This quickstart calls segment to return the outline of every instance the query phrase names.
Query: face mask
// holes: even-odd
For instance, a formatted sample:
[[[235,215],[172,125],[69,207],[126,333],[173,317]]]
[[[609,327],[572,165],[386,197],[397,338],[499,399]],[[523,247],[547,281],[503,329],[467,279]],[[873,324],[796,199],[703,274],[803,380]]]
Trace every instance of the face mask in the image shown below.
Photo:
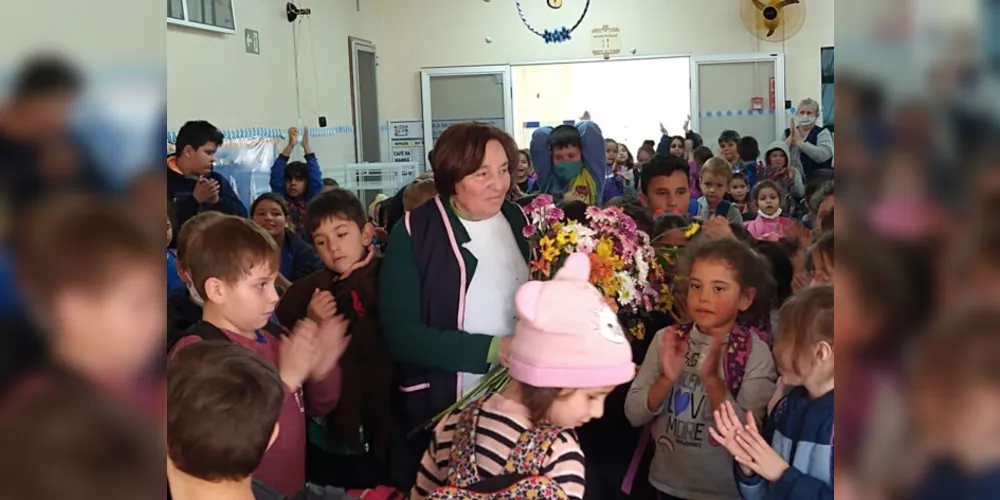
[[[816,117],[807,115],[796,115],[796,124],[802,127],[806,127],[814,125],[816,121]]]
[[[189,292],[191,300],[199,306],[203,306],[204,302],[197,290],[192,283],[188,282],[186,286]]]
[[[564,181],[569,181],[579,175],[583,168],[583,161],[564,161],[554,166],[554,174],[560,179]]]

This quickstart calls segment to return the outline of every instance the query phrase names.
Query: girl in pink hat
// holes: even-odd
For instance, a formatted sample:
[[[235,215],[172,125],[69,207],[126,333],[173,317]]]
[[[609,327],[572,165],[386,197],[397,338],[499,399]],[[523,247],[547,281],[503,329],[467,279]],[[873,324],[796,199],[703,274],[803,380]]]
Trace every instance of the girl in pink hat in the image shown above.
[[[518,481],[512,470],[528,470],[545,491],[560,490],[569,499],[583,500],[585,486],[583,453],[572,429],[603,416],[605,396],[616,386],[630,381],[636,375],[631,349],[617,318],[595,287],[589,283],[590,263],[586,254],[571,255],[551,282],[527,282],[518,291],[515,298],[518,321],[507,352],[500,354],[501,362],[507,365],[511,381],[503,392],[490,395],[445,418],[437,425],[430,445],[423,458],[411,499],[421,499],[450,490],[476,491],[485,486],[484,478],[489,478],[489,491],[495,491],[511,485],[496,485],[507,480],[512,484]]]

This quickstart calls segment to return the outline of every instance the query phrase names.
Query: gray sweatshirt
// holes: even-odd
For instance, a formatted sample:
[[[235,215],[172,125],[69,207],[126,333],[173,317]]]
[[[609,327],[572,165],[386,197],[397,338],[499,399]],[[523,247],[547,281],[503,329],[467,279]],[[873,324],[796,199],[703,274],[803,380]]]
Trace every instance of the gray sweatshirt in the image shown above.
[[[698,218],[703,221],[707,221],[715,214],[713,209],[709,209],[707,198],[703,196],[698,199]],[[739,207],[737,207],[735,203],[730,203],[730,207],[726,217],[729,222],[743,225],[743,219]]]
[[[656,447],[650,470],[649,481],[658,491],[687,500],[722,500],[741,499],[733,475],[733,459],[723,447],[711,444],[708,428],[714,426],[713,409],[699,373],[710,344],[710,338],[694,327],[689,340],[687,362],[671,393],[660,408],[650,410],[647,405],[650,386],[661,376],[659,356],[661,342],[666,328],[657,332],[631,386],[625,402],[625,414],[633,426],[639,427],[651,422],[652,439]],[[743,416],[750,409],[759,420],[765,415],[767,403],[774,393],[777,375],[773,358],[767,344],[754,336],[741,389],[735,401],[729,396],[738,415]],[[724,356],[719,367],[719,375],[723,377]]]
[[[791,158],[790,158],[792,166],[796,167],[799,171],[803,170],[800,154],[805,154],[815,162],[820,163],[833,159],[834,155],[834,139],[832,134],[828,129],[824,129],[817,134],[815,145],[805,142],[800,145],[793,144],[790,148]]]

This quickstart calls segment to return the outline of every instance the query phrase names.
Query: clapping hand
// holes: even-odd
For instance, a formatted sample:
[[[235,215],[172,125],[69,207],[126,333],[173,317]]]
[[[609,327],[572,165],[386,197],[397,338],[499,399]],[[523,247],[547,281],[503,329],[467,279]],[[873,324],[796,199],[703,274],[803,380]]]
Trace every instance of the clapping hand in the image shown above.
[[[747,454],[743,447],[739,444],[736,438],[742,426],[742,425],[731,403],[726,401],[714,411],[715,428],[710,427],[709,432],[711,437],[722,446],[740,463],[739,457],[746,457]],[[750,475],[754,470],[740,465],[745,475]],[[747,412],[747,419],[752,421],[754,417],[751,412]]]
[[[759,432],[754,418],[748,413],[747,424],[736,433],[736,442],[745,452],[733,458],[744,468],[751,470],[770,482],[777,482],[789,467],[788,463],[766,442]]]
[[[315,361],[316,352],[315,345],[318,327],[315,323],[307,319],[298,322],[293,330],[289,335],[284,336],[280,339],[278,366],[281,379],[291,390],[297,390],[309,376]]]
[[[679,378],[685,363],[685,357],[688,348],[688,344],[687,340],[677,335],[675,329],[667,329],[661,339],[659,355],[659,365],[662,377],[672,382],[676,382]]]
[[[350,342],[350,336],[346,333],[350,322],[342,316],[338,315],[323,322],[318,328],[314,345],[316,353],[313,364],[308,376],[309,380],[317,380],[326,377],[337,364]]]
[[[217,180],[202,176],[197,181],[192,193],[192,195],[199,204],[213,204],[218,203],[219,200],[220,186]]]
[[[298,142],[298,129],[295,127],[290,127],[288,130],[288,146],[294,147]]]
[[[719,368],[722,356],[722,352],[723,342],[716,338],[712,337],[709,345],[708,352],[700,369],[699,374],[704,382],[715,381],[720,379]]]

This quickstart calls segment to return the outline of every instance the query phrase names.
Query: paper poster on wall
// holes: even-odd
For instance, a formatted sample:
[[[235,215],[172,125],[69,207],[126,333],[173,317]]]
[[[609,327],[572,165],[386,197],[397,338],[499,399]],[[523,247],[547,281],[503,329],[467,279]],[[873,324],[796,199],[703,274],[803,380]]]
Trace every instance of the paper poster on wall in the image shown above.
[[[407,120],[403,121],[392,121],[388,122],[391,162],[396,163],[423,163],[426,157],[424,147],[422,122],[418,120]]]
[[[395,163],[424,163],[426,159],[426,150],[424,141],[423,122],[419,120],[396,120],[388,122],[388,132],[390,144],[390,153],[391,161]],[[483,119],[473,119],[437,120],[432,122],[433,139],[436,141],[444,130],[454,124],[472,122],[489,124],[505,131],[505,118],[485,118]]]
[[[471,122],[488,124],[493,126],[502,130],[506,130],[506,125],[504,117],[498,118],[485,118],[463,119],[439,120],[434,120],[432,123],[432,127],[433,139],[436,141],[445,130],[452,125],[460,123],[467,123]]]

